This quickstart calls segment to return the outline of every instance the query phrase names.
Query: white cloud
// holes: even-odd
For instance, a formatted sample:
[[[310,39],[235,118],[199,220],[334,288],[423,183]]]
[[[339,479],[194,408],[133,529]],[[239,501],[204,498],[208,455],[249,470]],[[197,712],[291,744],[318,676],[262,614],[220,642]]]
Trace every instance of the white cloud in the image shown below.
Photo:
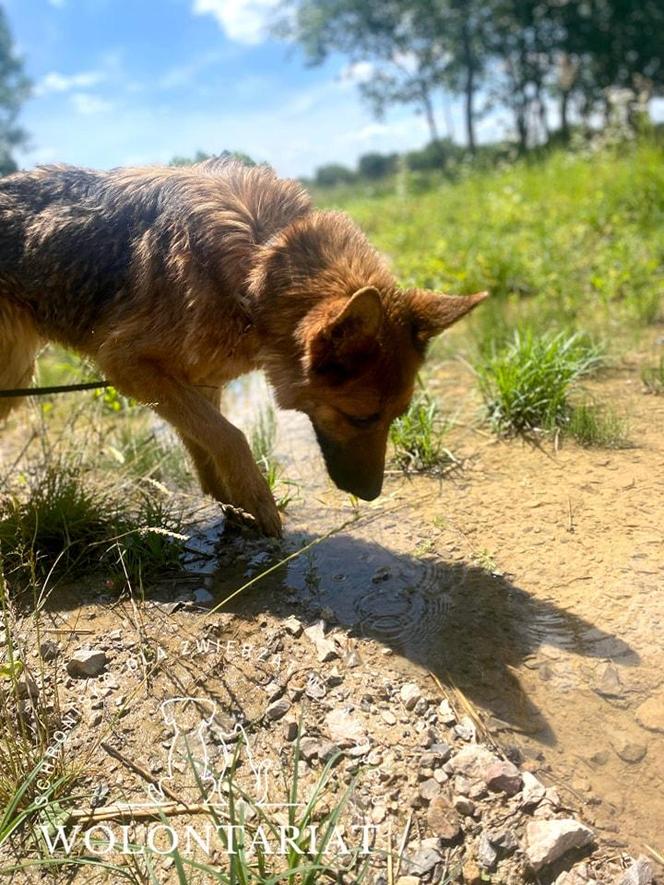
[[[193,11],[197,15],[211,14],[217,21],[220,27],[232,41],[249,45],[255,45],[264,41],[266,37],[266,28],[270,13],[277,8],[279,0],[194,0]]]
[[[45,75],[37,85],[36,90],[36,94],[40,96],[51,93],[66,92],[76,89],[82,89],[91,87],[96,85],[104,79],[104,75],[99,71],[90,71],[68,75],[57,72],[51,72]]]
[[[344,83],[354,84],[367,82],[373,75],[376,69],[374,63],[369,61],[358,61],[347,65],[342,69],[339,75],[340,80]]]
[[[113,107],[112,102],[90,93],[81,92],[72,94],[71,99],[72,104],[77,113],[84,115],[98,114],[110,111]]]

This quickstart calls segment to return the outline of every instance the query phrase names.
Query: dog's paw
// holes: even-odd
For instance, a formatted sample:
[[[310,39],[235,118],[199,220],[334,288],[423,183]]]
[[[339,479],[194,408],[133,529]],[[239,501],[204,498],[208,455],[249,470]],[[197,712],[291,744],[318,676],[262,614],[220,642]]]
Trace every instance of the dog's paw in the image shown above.
[[[272,537],[280,537],[282,533],[282,527],[280,515],[272,496],[268,491],[267,495],[261,495],[258,499],[250,500],[244,495],[240,501],[237,496],[232,504],[223,504],[222,509],[230,525],[237,527],[247,527],[257,530],[263,534]]]

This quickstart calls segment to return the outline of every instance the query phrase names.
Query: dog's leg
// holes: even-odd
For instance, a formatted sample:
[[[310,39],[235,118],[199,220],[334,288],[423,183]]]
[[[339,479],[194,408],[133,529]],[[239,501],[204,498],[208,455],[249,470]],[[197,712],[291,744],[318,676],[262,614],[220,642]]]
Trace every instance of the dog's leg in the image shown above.
[[[206,450],[193,439],[183,435],[182,440],[190,454],[203,492],[222,502],[230,503],[230,493],[223,482],[214,460]],[[220,406],[221,392],[219,388],[209,389],[201,388],[201,395],[205,397],[218,412]]]
[[[102,350],[97,355],[97,361],[111,382],[122,392],[150,405],[162,417],[173,425],[183,439],[190,440],[206,453],[215,466],[220,482],[214,486],[219,495],[229,495],[225,503],[233,505],[253,515],[262,531],[269,535],[280,535],[281,523],[278,511],[271,493],[253,458],[248,442],[240,430],[230,423],[198,389],[169,376],[152,361],[145,359],[128,360],[126,351]],[[204,459],[200,459],[204,470],[204,482],[209,483],[214,474],[208,469]],[[198,451],[194,457],[201,458]]]
[[[7,302],[0,300],[0,390],[30,387],[34,372],[35,356],[42,342],[27,312]],[[0,398],[0,420],[6,418],[10,411],[22,403],[24,399],[12,397],[10,398]]]

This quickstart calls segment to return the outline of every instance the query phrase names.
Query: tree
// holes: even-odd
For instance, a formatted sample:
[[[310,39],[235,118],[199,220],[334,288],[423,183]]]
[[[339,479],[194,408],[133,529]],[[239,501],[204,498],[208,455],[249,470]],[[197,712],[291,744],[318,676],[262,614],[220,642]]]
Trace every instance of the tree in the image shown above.
[[[4,11],[0,7],[0,176],[14,172],[17,167],[12,155],[14,150],[27,142],[27,136],[24,130],[17,125],[18,113],[30,90],[30,83],[24,73],[22,60],[15,53],[13,42]]]

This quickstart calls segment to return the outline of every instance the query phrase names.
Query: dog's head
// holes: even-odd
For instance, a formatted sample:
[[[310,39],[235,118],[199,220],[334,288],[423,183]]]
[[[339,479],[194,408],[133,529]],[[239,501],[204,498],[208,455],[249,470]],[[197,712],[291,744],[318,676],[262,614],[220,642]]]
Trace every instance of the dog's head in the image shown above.
[[[369,501],[381,493],[390,424],[408,408],[429,341],[469,312],[488,295],[484,292],[466,296],[451,296],[420,289],[398,290],[391,274],[356,227],[334,215],[331,238],[328,225],[301,229],[272,255],[272,270],[259,279],[266,294],[261,324],[265,343],[262,361],[281,408],[303,410],[311,420],[330,476],[339,488]]]

